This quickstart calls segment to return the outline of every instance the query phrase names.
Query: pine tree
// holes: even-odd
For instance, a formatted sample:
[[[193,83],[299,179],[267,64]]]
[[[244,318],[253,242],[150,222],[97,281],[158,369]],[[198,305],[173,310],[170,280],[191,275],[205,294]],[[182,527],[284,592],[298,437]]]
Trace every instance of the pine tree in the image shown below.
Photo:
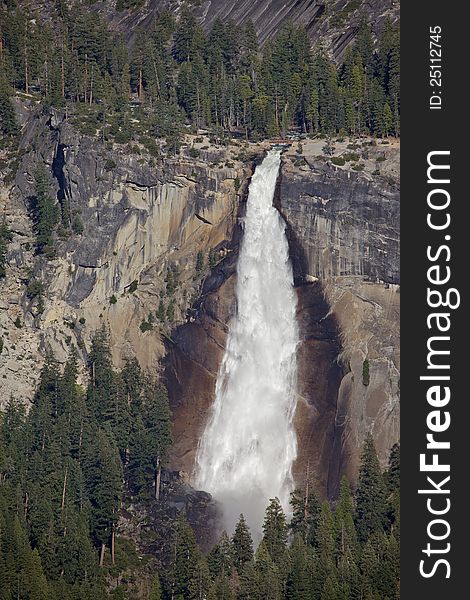
[[[106,546],[110,546],[113,552],[115,527],[121,500],[122,486],[122,467],[117,448],[114,443],[111,434],[101,429],[93,431],[91,438],[86,441],[83,463],[83,467],[87,489],[91,504],[91,525],[94,538],[100,547],[100,566],[104,565],[104,558]]]
[[[37,242],[37,249],[39,253],[43,254],[48,258],[54,257],[54,245],[53,234],[54,228],[59,220],[59,210],[56,203],[51,196],[48,175],[44,166],[42,164],[34,171],[35,193],[30,200],[30,204]]]
[[[321,592],[320,600],[338,600],[338,585],[334,577],[330,575],[326,579]]]
[[[234,561],[234,567],[240,572],[244,564],[253,560],[253,545],[252,540],[248,526],[242,513],[241,514],[232,538],[232,542]]]
[[[159,304],[156,315],[158,320],[163,323],[166,319],[166,311],[165,306],[162,299],[160,299]]]
[[[12,234],[9,229],[5,223],[1,223],[0,226],[0,279],[6,278],[6,261],[7,245],[13,238]]]
[[[219,575],[215,580],[210,589],[209,594],[207,597],[207,600],[235,600],[235,595],[231,587],[229,579],[226,575]]]
[[[307,491],[304,493],[299,490],[294,490],[291,495],[290,503],[292,507],[293,513],[290,524],[290,528],[293,533],[301,535],[307,543],[315,547],[317,546],[317,530],[318,522],[321,510],[321,505],[314,492],[309,492],[306,498]]]
[[[354,509],[348,481],[343,477],[340,486],[340,497],[334,515],[335,543],[335,556],[337,568],[337,578],[341,593],[345,595],[346,599],[350,597],[358,577],[357,562],[359,549],[356,532],[353,519]]]
[[[200,559],[200,554],[195,540],[194,533],[184,514],[181,513],[178,518],[174,535],[173,546],[172,552],[173,556],[170,577],[170,581],[171,595],[175,598],[180,597],[186,599],[191,598],[191,584],[196,573],[196,569]]]
[[[335,563],[334,551],[335,549],[335,536],[333,516],[329,504],[325,501],[322,505],[318,525],[317,542],[318,540],[317,559],[317,566],[313,584],[314,593],[320,596],[324,593],[327,580],[334,577]],[[329,590],[331,586],[329,583],[326,589]]]
[[[3,74],[0,74],[0,130],[4,136],[13,136],[18,132],[18,128],[14,108],[10,97],[12,92]]]
[[[264,539],[263,539],[257,549],[255,558],[256,576],[256,589],[255,593],[252,597],[257,600],[277,600],[281,598],[282,585],[279,571],[272,558]]]
[[[287,543],[287,535],[288,531],[287,527],[285,514],[278,499],[274,497],[270,502],[266,510],[263,526],[263,531],[264,535],[263,540],[267,550],[275,564],[282,561],[284,561]]]
[[[364,543],[372,532],[381,530],[385,522],[386,500],[386,496],[385,487],[373,440],[369,433],[364,443],[358,486],[356,493],[356,505],[355,518],[356,528],[359,540]]]
[[[197,55],[202,53],[204,42],[204,35],[202,29],[194,16],[190,10],[186,8],[182,12],[179,23],[174,36],[174,45],[173,52],[176,59],[179,63],[194,60]]]
[[[150,600],[162,600],[162,591],[160,581],[160,579],[158,575],[156,575],[153,580],[150,592],[149,599]]]
[[[25,597],[31,600],[49,600],[49,587],[43,572],[41,561],[38,551],[35,548],[28,556],[24,571],[23,581]]]
[[[383,108],[382,123],[382,136],[387,137],[392,130],[393,126],[393,114],[389,104],[386,101]]]
[[[349,484],[346,478],[343,477],[340,484],[340,497],[334,515],[334,521],[337,551],[341,554],[345,555],[350,553],[355,556],[357,549],[357,538],[354,523],[354,509],[353,500],[351,496]]]
[[[206,559],[201,556],[197,562],[193,571],[189,587],[189,600],[206,600],[211,584],[211,580],[209,570]]]
[[[388,492],[391,493],[396,492],[400,490],[400,444],[396,443],[392,447],[390,451],[388,466],[385,476],[387,487]]]
[[[295,534],[290,551],[290,566],[286,586],[286,600],[311,600],[313,593],[313,583],[314,561],[312,551],[306,544],[302,535]]]
[[[378,567],[379,563],[377,554],[370,540],[368,540],[363,549],[360,562],[361,584],[361,597],[371,597],[376,591],[376,586]]]
[[[235,549],[228,536],[226,531],[224,531],[219,541],[211,550],[208,556],[208,562],[210,571],[213,578],[223,575],[227,576],[231,573],[234,563]]]

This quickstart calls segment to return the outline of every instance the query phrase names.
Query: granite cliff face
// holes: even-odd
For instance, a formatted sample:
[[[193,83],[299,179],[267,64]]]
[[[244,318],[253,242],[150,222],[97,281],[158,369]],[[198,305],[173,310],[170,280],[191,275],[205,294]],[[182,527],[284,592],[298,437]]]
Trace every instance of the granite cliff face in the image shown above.
[[[307,156],[301,168],[292,164],[292,155],[286,157],[283,165],[277,203],[288,224],[288,231],[300,297],[321,296],[325,303],[324,316],[318,321],[325,327],[324,319],[334,324],[332,332],[339,349],[333,358],[339,370],[328,373],[324,368],[316,378],[311,365],[317,363],[314,350],[308,348],[318,346],[307,328],[302,327],[303,341],[300,350],[300,393],[305,400],[303,423],[311,421],[311,426],[305,428],[317,437],[319,414],[324,418],[325,410],[321,408],[329,395],[323,392],[325,383],[334,389],[327,407],[334,415],[325,431],[324,442],[316,440],[302,444],[298,468],[305,473],[309,452],[305,447],[326,444],[325,453],[329,458],[325,486],[331,496],[336,494],[339,476],[345,472],[353,481],[357,474],[362,443],[368,431],[373,434],[381,460],[385,464],[390,447],[399,439],[399,192],[397,178],[376,176],[333,166],[331,162]],[[381,155],[392,161],[397,154],[394,148]],[[311,286],[318,291],[305,291]]]
[[[391,446],[399,439],[399,279],[398,246],[399,197],[396,179],[379,178],[345,169],[336,169],[331,163],[306,157],[302,169],[294,165],[292,151],[288,152],[283,162],[277,193],[277,207],[286,220],[298,294],[298,317],[302,342],[298,351],[299,372],[296,426],[299,443],[299,456],[294,468],[295,481],[302,487],[308,477],[322,495],[335,497],[340,477],[345,472],[353,482],[356,478],[362,443],[369,430],[375,438],[381,460],[385,463]],[[234,312],[235,261],[240,232],[236,231],[232,243],[233,253],[214,270],[206,280],[194,321],[177,328],[168,344],[165,373],[174,412],[176,442],[171,465],[190,474],[193,468],[196,448],[213,398],[218,369],[222,357],[230,319]]]
[[[5,403],[10,394],[29,402],[47,350],[63,362],[72,346],[76,347],[84,362],[93,332],[104,323],[110,326],[114,362],[119,367],[127,356],[136,356],[144,368],[160,370],[162,356],[172,405],[175,443],[169,468],[191,475],[197,444],[208,414],[231,316],[235,310],[234,292],[237,254],[241,231],[238,225],[253,164],[237,161],[239,147],[208,147],[196,156],[186,146],[178,157],[151,158],[142,146],[107,145],[77,132],[61,113],[37,114],[31,106],[25,111],[19,164],[13,186],[2,186],[2,208],[14,237],[8,248],[9,264],[6,281],[1,283],[0,326],[4,345],[0,362],[0,396]],[[298,297],[298,316],[302,342],[299,349],[299,399],[296,421],[300,452],[295,468],[296,483],[303,486],[307,476],[324,496],[335,496],[340,473],[356,479],[361,444],[367,432],[372,431],[383,463],[399,434],[399,253],[398,248],[399,192],[393,167],[357,172],[347,167],[336,167],[317,154],[317,141],[304,145],[302,157],[292,148],[284,155],[275,202],[286,221]],[[34,255],[34,240],[27,202],[34,190],[34,172],[39,163],[45,164],[56,199],[81,219],[83,233],[58,232],[56,257],[48,262]],[[146,332],[140,326],[155,314],[162,299],[166,305],[173,303],[174,317],[163,324],[152,323]],[[44,283],[43,311],[27,291],[31,279]],[[213,249],[215,260],[200,273],[196,267],[198,251]],[[397,148],[373,150],[392,164]],[[170,296],[165,281],[169,271],[175,275],[178,283]],[[263,145],[253,146],[253,154],[262,155]]]
[[[62,114],[30,115],[25,122],[20,151],[22,155],[13,189],[3,191],[3,209],[14,236],[8,251],[9,270],[2,286],[2,303],[0,307],[0,325],[3,329],[4,346],[0,368],[0,392],[4,401],[11,392],[27,401],[30,397],[45,353],[49,350],[62,362],[73,345],[83,357],[94,331],[104,323],[109,325],[115,363],[119,367],[126,356],[136,356],[144,368],[158,369],[159,360],[163,353],[162,334],[168,335],[173,324],[184,320],[186,311],[199,292],[200,280],[195,272],[198,251],[214,250],[216,258],[224,253],[224,240],[231,238],[236,218],[237,186],[242,186],[251,168],[231,158],[228,149],[202,150],[197,160],[183,153],[176,158],[153,159],[140,147],[107,146],[79,133],[65,121]],[[48,262],[34,255],[34,238],[28,211],[28,198],[34,193],[34,173],[38,164],[45,164],[49,173],[50,184],[60,203],[66,203],[71,213],[79,217],[83,225],[83,234],[61,233],[56,243],[56,257]],[[142,333],[140,325],[156,312],[162,298],[166,307],[172,302],[175,316],[163,325]],[[38,301],[28,298],[27,285],[33,279],[44,284],[43,311],[38,311]],[[172,270],[175,290],[169,295],[165,281],[168,271]],[[23,327],[13,326],[18,316]]]

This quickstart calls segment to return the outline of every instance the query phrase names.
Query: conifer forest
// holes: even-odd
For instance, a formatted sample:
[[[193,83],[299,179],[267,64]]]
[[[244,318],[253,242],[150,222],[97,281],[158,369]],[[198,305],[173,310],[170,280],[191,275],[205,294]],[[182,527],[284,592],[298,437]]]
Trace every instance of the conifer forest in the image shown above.
[[[385,434],[365,416],[355,435],[337,443],[344,424],[328,404],[333,423],[323,436],[347,456],[337,460],[337,485],[318,484],[334,477],[311,471],[324,469],[324,457],[306,457],[307,474],[293,477],[287,500],[268,498],[258,534],[240,508],[234,529],[198,516],[214,536],[202,539],[186,497],[213,507],[212,489],[199,490],[190,474],[174,468],[174,455],[198,462],[197,443],[185,442],[186,429],[176,423],[184,396],[195,413],[203,411],[199,398],[222,397],[229,380],[229,358],[220,365],[242,291],[221,286],[235,272],[240,237],[246,201],[253,200],[262,158],[290,144],[294,157],[279,159],[281,177],[292,187],[273,190],[269,203],[279,208],[293,266],[288,263],[289,289],[301,288],[292,312],[299,321],[299,343],[313,339],[327,359],[314,367],[312,378],[329,377],[318,389],[326,398],[345,376],[356,398],[367,398],[367,417],[375,410],[371,391],[383,380],[399,394],[399,377],[383,346],[358,342],[356,355],[350,349],[340,321],[373,285],[384,294],[394,293],[395,275],[379,261],[395,260],[380,246],[376,257],[368,247],[388,237],[379,233],[364,251],[361,239],[345,239],[363,218],[365,230],[390,226],[395,213],[368,206],[362,215],[360,203],[397,194],[386,168],[389,154],[379,154],[371,176],[347,166],[400,141],[400,22],[387,16],[372,24],[361,12],[342,51],[333,53],[331,39],[312,35],[309,23],[285,19],[272,35],[261,37],[260,26],[250,19],[215,18],[208,24],[199,11],[211,2],[58,0],[38,1],[6,0],[0,2],[0,168],[2,195],[15,199],[0,212],[0,314],[9,314],[0,324],[0,362],[11,366],[8,383],[22,371],[17,358],[20,336],[54,327],[61,332],[36,345],[41,361],[28,402],[12,389],[0,397],[0,600],[398,600],[400,596],[400,444],[395,432]],[[98,238],[111,239],[112,221],[122,224],[135,210],[156,211],[165,225],[132,246],[109,245],[107,260],[98,259]],[[320,8],[340,32],[364,4],[358,0],[337,3],[324,0]],[[144,255],[146,242],[159,248],[157,267],[122,283],[133,253]],[[78,171],[78,139],[103,150],[102,163],[89,178]],[[126,335],[125,348],[137,344],[159,354],[153,363],[129,354],[116,360],[116,338]],[[347,278],[342,298],[362,286],[345,310],[327,284],[337,276]],[[85,288],[106,290],[100,306],[83,313]],[[199,327],[209,332],[217,360],[204,356],[209,343],[184,337]],[[106,317],[119,309],[128,321],[137,315],[140,323],[131,333]],[[307,142],[323,147],[321,161],[302,160]],[[201,389],[182,390],[196,367],[203,371]],[[112,18],[134,18],[132,32],[109,25]],[[67,128],[52,154],[43,149],[62,127]],[[144,302],[149,279],[160,282],[150,294],[151,309]],[[181,188],[197,199],[180,209]],[[335,193],[343,203],[332,218],[329,212]],[[289,189],[294,210],[282,204],[284,189]],[[300,227],[289,212],[318,225]],[[75,310],[73,320],[60,312],[65,302]],[[309,238],[318,234],[321,251],[311,249]],[[77,209],[76,189],[90,201]],[[356,444],[354,459],[347,463],[350,439]],[[132,232],[148,227],[139,216]],[[369,305],[379,306],[382,296],[370,296]],[[102,274],[120,261],[112,278]],[[81,180],[98,182],[96,193]],[[125,163],[124,154],[135,154],[134,163]],[[338,224],[356,194],[350,214]],[[334,145],[349,143],[339,156]],[[32,157],[30,172],[24,166],[27,155]],[[266,326],[276,307],[267,308]],[[362,265],[354,268],[357,247]],[[334,178],[334,192],[323,192]],[[19,215],[28,226],[14,224]],[[90,326],[90,339],[80,336]],[[131,237],[127,228],[118,240]],[[262,439],[255,434],[251,449]],[[275,276],[267,265],[266,278]]]

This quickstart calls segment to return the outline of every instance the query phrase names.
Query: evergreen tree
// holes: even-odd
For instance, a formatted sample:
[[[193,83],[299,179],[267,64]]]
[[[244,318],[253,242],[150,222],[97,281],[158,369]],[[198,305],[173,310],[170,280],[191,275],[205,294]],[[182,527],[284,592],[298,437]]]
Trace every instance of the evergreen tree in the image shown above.
[[[288,531],[285,514],[278,499],[274,497],[270,502],[266,510],[263,526],[263,531],[264,535],[263,540],[267,550],[274,563],[284,561],[287,544],[287,535]]]
[[[310,600],[313,595],[314,559],[311,549],[306,544],[302,535],[295,534],[290,551],[290,564],[286,587],[286,600]]]
[[[398,443],[393,445],[390,451],[389,459],[388,464],[388,468],[386,472],[385,477],[387,487],[387,491],[390,493],[399,492],[400,488],[400,446]]]
[[[253,560],[253,545],[252,540],[248,526],[242,513],[241,514],[232,538],[232,543],[235,568],[240,572],[244,564]]]
[[[117,448],[114,443],[110,434],[102,429],[97,429],[86,443],[83,461],[83,467],[86,485],[91,505],[91,526],[94,539],[100,547],[100,565],[103,566],[106,546],[113,548],[115,529],[121,499],[122,467]]]
[[[257,549],[255,558],[256,576],[255,580],[256,584],[256,588],[252,597],[257,600],[277,600],[281,598],[282,589],[282,585],[279,571],[272,558],[264,539],[263,539]]]
[[[151,589],[149,597],[149,600],[162,600],[162,591],[160,581],[160,579],[158,575],[156,575],[153,580]]]
[[[335,536],[333,516],[329,504],[325,501],[322,505],[318,525],[318,531],[317,538],[318,542],[317,559],[317,566],[313,585],[314,593],[321,597],[325,594],[330,592],[332,585],[336,590],[335,581],[335,558],[334,554],[335,546]]]
[[[216,578],[211,587],[208,595],[206,600],[235,600],[235,595],[231,587],[229,579],[226,575],[221,575]]]
[[[365,542],[372,532],[381,530],[385,521],[386,499],[385,487],[372,436],[368,435],[364,443],[362,458],[359,474],[359,478],[358,487],[356,493],[356,503],[355,520],[358,537],[361,542]]]
[[[206,559],[201,556],[197,562],[193,571],[189,587],[189,596],[190,600],[206,600],[211,584],[210,574]]]
[[[231,572],[234,564],[234,549],[228,536],[226,531],[224,531],[219,541],[211,550],[208,556],[208,563],[211,575],[214,579],[222,575],[228,576]]]
[[[54,228],[59,220],[59,210],[56,203],[51,196],[48,175],[44,166],[40,165],[35,171],[34,175],[35,189],[35,193],[30,200],[31,211],[36,235],[37,245],[37,249],[39,253],[43,254],[48,258],[52,258],[54,254],[54,245],[53,234]]]
[[[12,234],[5,223],[1,223],[0,226],[0,279],[6,278],[6,261],[7,245],[12,239]]]
[[[318,522],[321,510],[321,506],[314,492],[304,493],[299,490],[294,490],[291,494],[290,502],[293,512],[290,527],[292,533],[301,535],[305,542],[315,547],[317,546],[317,530]]]
[[[11,90],[3,74],[0,74],[0,130],[4,136],[12,136],[16,134],[18,130],[14,108],[10,97],[11,95]]]
[[[175,33],[173,53],[177,61],[181,63],[193,60],[202,53],[204,42],[204,33],[190,9],[185,8],[182,13]]]
[[[197,568],[200,558],[200,553],[197,547],[193,531],[185,516],[181,513],[178,518],[174,535],[173,546],[173,554],[174,558],[172,562],[169,585],[169,593],[175,598],[181,597],[185,600],[192,598],[192,591],[191,589],[195,576],[197,580]]]

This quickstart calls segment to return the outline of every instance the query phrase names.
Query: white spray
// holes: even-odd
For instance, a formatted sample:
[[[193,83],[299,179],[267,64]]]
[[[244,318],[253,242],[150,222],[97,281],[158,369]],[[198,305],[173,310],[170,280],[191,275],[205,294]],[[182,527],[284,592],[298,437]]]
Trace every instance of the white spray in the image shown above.
[[[293,422],[296,400],[296,349],[298,341],[298,330],[296,320],[296,298],[284,222],[272,204],[280,162],[280,153],[272,150],[256,169],[251,182],[244,224],[244,232],[237,269],[237,312],[231,323],[225,352],[216,383],[216,395],[211,415],[199,444],[196,460],[195,485],[211,493],[223,506],[227,530],[232,531],[240,513],[244,513],[256,542],[260,539],[264,512],[270,498],[278,497],[285,511],[289,512],[289,496],[293,485],[291,469],[297,454],[297,445]]]

